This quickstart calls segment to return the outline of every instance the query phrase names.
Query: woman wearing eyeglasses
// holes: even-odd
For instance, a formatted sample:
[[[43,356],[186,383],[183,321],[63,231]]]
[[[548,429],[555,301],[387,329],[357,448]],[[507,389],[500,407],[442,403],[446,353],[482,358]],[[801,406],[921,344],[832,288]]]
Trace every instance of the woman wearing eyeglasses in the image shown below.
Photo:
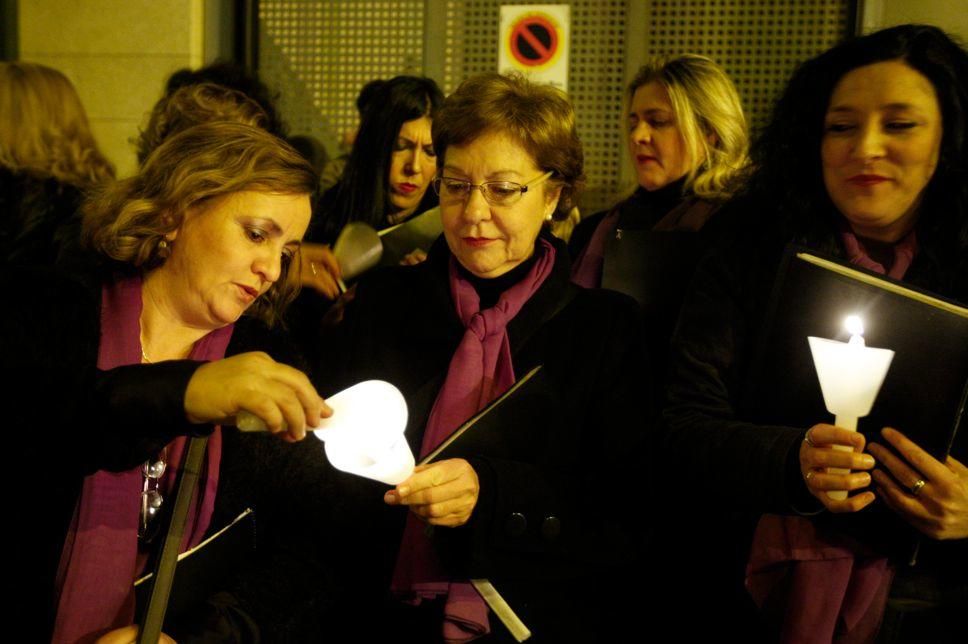
[[[382,378],[400,386],[411,408],[407,436],[418,460],[436,447],[455,429],[539,365],[542,369],[454,445],[458,455],[418,467],[412,477],[392,488],[346,476],[339,477],[333,524],[352,524],[329,530],[352,600],[344,614],[359,638],[362,623],[374,640],[383,636],[381,625],[414,641],[457,640],[487,633],[495,641],[509,640],[510,634],[469,583],[470,579],[488,578],[520,618],[542,641],[599,641],[615,623],[606,617],[601,590],[627,559],[636,513],[629,511],[644,422],[633,414],[634,392],[644,391],[635,304],[620,294],[579,288],[569,283],[569,264],[564,246],[546,231],[556,213],[566,213],[582,177],[582,152],[572,108],[562,92],[515,77],[486,74],[468,79],[445,102],[433,124],[443,233],[421,265],[386,269],[362,280],[325,362],[345,366],[330,390],[367,378]],[[611,596],[609,609],[616,610],[622,599]]]

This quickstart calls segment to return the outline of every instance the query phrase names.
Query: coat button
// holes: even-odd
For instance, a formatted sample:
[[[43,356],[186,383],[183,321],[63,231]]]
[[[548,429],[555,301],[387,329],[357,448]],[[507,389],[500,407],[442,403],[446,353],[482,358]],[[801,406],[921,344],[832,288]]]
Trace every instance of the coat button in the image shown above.
[[[505,531],[508,536],[517,537],[524,535],[527,529],[527,518],[522,514],[514,511],[507,519],[505,523]]]
[[[549,541],[556,539],[560,535],[561,529],[561,520],[554,516],[548,516],[542,521],[541,532],[543,538]]]

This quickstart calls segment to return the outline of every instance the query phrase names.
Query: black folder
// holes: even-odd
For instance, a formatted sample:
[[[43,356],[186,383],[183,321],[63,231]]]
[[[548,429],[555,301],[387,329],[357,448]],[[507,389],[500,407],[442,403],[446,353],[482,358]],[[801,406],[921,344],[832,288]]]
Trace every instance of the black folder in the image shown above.
[[[806,427],[822,422],[834,424],[833,416],[826,410],[807,339],[809,335],[847,342],[849,335],[844,327],[845,316],[856,314],[863,319],[866,346],[895,350],[895,355],[870,415],[858,420],[858,431],[887,447],[879,432],[885,426],[897,428],[940,461],[945,460],[960,425],[965,422],[968,393],[968,307],[831,258],[792,245],[784,257],[741,402],[742,413],[757,423]],[[829,519],[877,549],[903,558],[916,533],[878,502],[873,507],[851,516],[841,515]]]

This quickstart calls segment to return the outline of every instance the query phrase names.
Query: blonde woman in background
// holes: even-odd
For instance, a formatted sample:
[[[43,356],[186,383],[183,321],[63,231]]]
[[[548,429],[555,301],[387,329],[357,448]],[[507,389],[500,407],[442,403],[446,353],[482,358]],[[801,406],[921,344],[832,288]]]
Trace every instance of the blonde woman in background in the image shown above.
[[[74,86],[61,72],[43,65],[20,62],[2,62],[0,66],[0,214],[0,262],[22,264],[50,264],[55,260],[64,238],[70,236],[68,224],[76,212],[85,191],[114,177],[114,169],[98,148],[90,129],[88,119]]]
[[[748,139],[746,122],[736,88],[718,64],[704,56],[687,54],[671,58],[655,58],[643,66],[629,86],[627,112],[628,144],[638,183],[635,193],[609,210],[590,216],[575,228],[569,247],[575,262],[571,276],[580,286],[614,288],[637,298],[645,313],[648,341],[655,361],[655,383],[661,386],[668,344],[684,291],[710,235],[698,234],[717,209],[740,187],[747,162]]]
[[[747,126],[737,91],[725,72],[708,57],[690,54],[651,60],[641,68],[628,88],[627,121],[628,146],[639,186],[633,194],[608,211],[588,217],[576,228],[569,246],[576,260],[571,279],[583,286],[613,288],[635,296],[642,308],[652,388],[641,396],[653,398],[642,405],[643,425],[664,396],[670,342],[688,284],[713,237],[711,221],[720,206],[741,188],[748,163]],[[683,503],[672,491],[675,480],[661,460],[646,460],[639,465],[644,489],[660,491],[650,503],[649,516],[663,516],[663,525],[676,527],[655,531],[651,545],[638,563],[633,576],[651,581],[643,585],[639,597],[658,621],[676,629],[698,628],[695,609],[700,597],[720,598],[712,624],[727,624],[748,633],[754,613],[753,603],[725,583],[737,573],[731,569],[730,544],[709,537],[709,525],[696,518],[695,506]],[[704,611],[711,611],[710,602],[703,601]]]

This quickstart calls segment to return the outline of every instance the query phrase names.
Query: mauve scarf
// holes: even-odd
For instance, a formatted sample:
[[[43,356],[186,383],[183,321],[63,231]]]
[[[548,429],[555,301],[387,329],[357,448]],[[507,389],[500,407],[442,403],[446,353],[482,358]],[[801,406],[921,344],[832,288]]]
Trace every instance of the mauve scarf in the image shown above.
[[[94,640],[105,631],[132,624],[136,605],[132,582],[142,573],[147,557],[139,553],[137,536],[140,517],[140,500],[143,483],[142,466],[124,472],[115,473],[100,471],[85,478],[71,527],[66,537],[58,574],[59,596],[58,609],[52,641],[56,643]],[[104,370],[120,366],[141,363],[140,320],[142,305],[142,283],[140,278],[129,278],[103,287],[98,368]],[[217,427],[208,441],[206,466],[190,507],[182,549],[188,549],[201,541],[210,523],[217,487],[221,447],[220,431]],[[213,360],[223,358],[234,328],[230,325],[211,332],[196,343],[189,357],[195,360]],[[161,483],[165,499],[171,501],[187,440],[181,436],[168,445],[168,467]]]
[[[879,629],[894,572],[886,558],[862,552],[859,546],[846,541],[835,533],[820,530],[807,518],[764,514],[757,526],[747,567],[746,585],[758,606],[783,604],[781,641],[808,644],[869,642],[874,640]],[[840,234],[850,263],[900,280],[909,268],[917,251],[916,235],[913,230],[894,245],[894,263],[888,268],[872,259],[854,233],[845,227]]]
[[[588,243],[575,260],[571,275],[571,281],[576,284],[585,288],[597,288],[601,286],[604,263],[604,256],[605,248],[608,238],[613,235],[619,220],[620,210],[616,207],[604,217],[596,227]]]
[[[457,314],[466,330],[450,362],[446,377],[430,414],[421,445],[421,458],[432,451],[461,424],[509,388],[515,381],[507,325],[553,271],[556,250],[545,239],[539,239],[535,252],[541,254],[525,277],[502,294],[493,308],[481,311],[479,297],[473,286],[459,271],[456,261],[452,256],[449,267],[450,290]],[[443,595],[447,596],[444,611],[443,638],[448,642],[470,641],[490,632],[487,605],[468,581],[453,581],[437,557],[423,523],[409,512],[391,584],[394,593],[413,603]]]

